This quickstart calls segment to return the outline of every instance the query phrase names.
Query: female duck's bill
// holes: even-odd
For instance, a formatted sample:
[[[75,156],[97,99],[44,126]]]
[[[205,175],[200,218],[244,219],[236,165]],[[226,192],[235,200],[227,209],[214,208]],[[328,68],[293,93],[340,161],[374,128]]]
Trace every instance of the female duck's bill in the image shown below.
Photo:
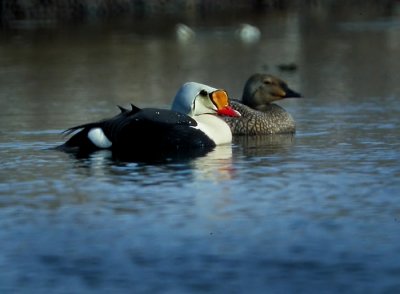
[[[138,161],[156,161],[167,158],[199,156],[211,151],[216,145],[230,143],[233,138],[229,127],[219,116],[237,116],[241,115],[230,107],[227,93],[223,90],[216,89],[193,82],[184,84],[178,92],[175,99],[180,101],[181,112],[169,110],[148,108],[141,109],[132,105],[131,110],[120,107],[121,113],[112,118],[71,128],[66,131],[67,134],[75,134],[57,149],[78,153],[82,155],[98,150],[110,149],[116,158]]]

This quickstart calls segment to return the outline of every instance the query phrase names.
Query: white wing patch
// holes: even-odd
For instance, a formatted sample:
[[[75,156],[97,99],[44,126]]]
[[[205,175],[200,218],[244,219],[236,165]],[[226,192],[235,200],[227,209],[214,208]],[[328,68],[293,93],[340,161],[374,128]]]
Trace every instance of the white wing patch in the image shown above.
[[[112,146],[112,142],[107,138],[101,128],[92,128],[88,133],[88,137],[92,143],[98,147],[99,148],[108,148]]]

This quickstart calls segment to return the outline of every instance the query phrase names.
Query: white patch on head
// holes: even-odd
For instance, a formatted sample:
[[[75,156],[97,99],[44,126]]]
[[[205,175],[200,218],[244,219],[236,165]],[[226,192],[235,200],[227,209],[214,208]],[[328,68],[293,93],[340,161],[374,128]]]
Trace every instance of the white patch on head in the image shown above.
[[[106,137],[102,129],[100,128],[92,128],[88,133],[88,137],[89,139],[93,144],[99,148],[108,148],[112,146],[112,142]]]

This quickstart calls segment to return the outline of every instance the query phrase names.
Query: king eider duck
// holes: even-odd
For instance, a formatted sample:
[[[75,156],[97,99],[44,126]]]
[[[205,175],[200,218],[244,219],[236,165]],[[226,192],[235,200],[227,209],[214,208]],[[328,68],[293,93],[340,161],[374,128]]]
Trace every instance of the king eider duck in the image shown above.
[[[295,133],[296,128],[294,119],[287,111],[273,102],[286,98],[295,97],[301,97],[301,95],[289,88],[285,82],[274,76],[266,74],[254,74],[249,78],[245,84],[241,101],[230,99],[232,108],[241,113],[241,117],[236,119],[232,119],[228,117],[224,117],[225,122],[230,126],[233,135],[253,135],[276,134]]]
[[[229,127],[220,117],[225,116],[240,116],[239,112],[230,107],[227,92],[194,82],[188,82],[182,86],[176,94],[175,101],[179,101],[180,112],[162,109],[148,108],[141,109],[133,105],[131,110],[120,107],[121,113],[109,119],[77,126],[66,130],[66,134],[75,134],[57,149],[65,151],[78,152],[87,154],[97,150],[108,149],[119,157],[128,157],[134,159],[168,156],[175,153],[191,152],[195,150],[210,151],[217,145],[230,143],[232,139],[232,134]]]

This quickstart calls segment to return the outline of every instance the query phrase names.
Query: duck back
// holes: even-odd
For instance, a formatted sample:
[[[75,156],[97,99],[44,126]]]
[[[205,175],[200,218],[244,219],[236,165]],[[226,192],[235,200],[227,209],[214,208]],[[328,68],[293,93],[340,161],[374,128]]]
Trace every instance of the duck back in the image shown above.
[[[296,129],[294,120],[288,112],[278,105],[272,103],[264,105],[263,106],[262,110],[256,110],[249,107],[236,100],[231,100],[231,105],[233,108],[241,113],[241,117],[237,118],[223,117],[225,121],[230,127],[233,135],[251,135],[274,134],[295,133],[295,129]]]
[[[201,152],[207,152],[213,149],[216,145],[205,133],[197,128],[197,122],[192,118],[186,115],[174,111],[150,108],[142,109],[135,108],[130,111],[121,108],[121,113],[112,118],[97,122],[82,125],[66,130],[67,134],[76,132],[73,136],[58,148],[60,150],[73,152],[83,154],[102,149],[110,149],[118,158],[137,159],[157,158],[169,156],[174,156],[178,153],[187,153],[194,154],[197,149]]]
[[[121,154],[131,154],[134,152],[138,152],[142,154],[165,154],[176,151],[183,152],[196,148],[202,148],[207,149],[215,147],[215,143],[203,132],[196,128],[197,124],[195,120],[188,116],[174,111],[148,108],[150,109],[144,109],[139,113],[125,120],[118,126],[112,139],[115,143],[112,149]]]

